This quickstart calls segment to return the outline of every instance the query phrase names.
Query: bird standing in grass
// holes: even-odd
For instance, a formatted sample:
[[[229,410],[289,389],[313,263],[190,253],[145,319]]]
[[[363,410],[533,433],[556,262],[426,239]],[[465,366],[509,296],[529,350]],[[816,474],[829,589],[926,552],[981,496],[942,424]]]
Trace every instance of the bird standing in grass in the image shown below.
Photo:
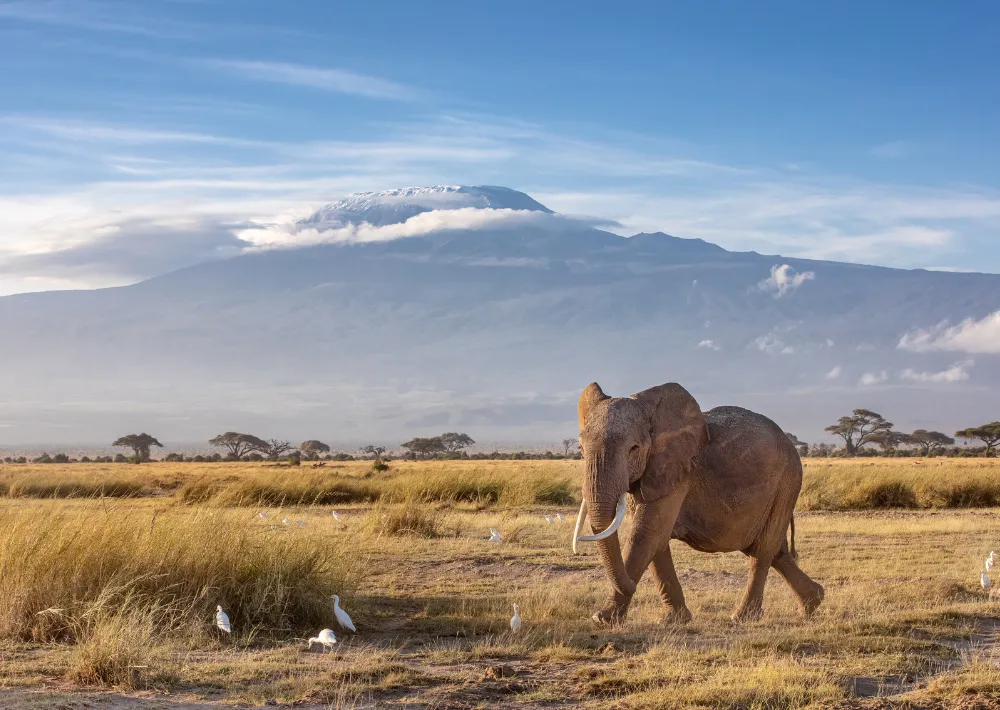
[[[291,523],[289,519],[287,518],[283,518],[282,521],[283,524],[287,526],[290,526]]]
[[[215,617],[216,625],[220,630],[226,633],[231,633],[231,626],[229,617],[222,609],[221,605],[217,605],[217,609]]]
[[[496,529],[490,528],[490,535],[489,542],[501,542],[500,533]]]
[[[313,637],[309,639],[309,648],[311,649],[314,643],[317,643],[322,645],[324,651],[332,649],[333,645],[337,643],[337,640],[334,633],[331,629],[322,629],[319,633],[317,637]]]
[[[356,629],[349,614],[339,606],[340,597],[336,594],[331,596],[334,601],[334,610],[336,619],[340,626],[356,633]]]
[[[563,522],[565,519],[564,515],[562,513],[558,513],[557,512],[556,517],[559,522]]]
[[[513,604],[514,614],[510,620],[509,624],[512,631],[512,633],[518,633],[520,630],[522,622],[521,618],[519,614],[519,604]]]
[[[332,511],[332,516],[336,521],[340,522],[342,518],[341,514],[336,511]]]
[[[980,577],[980,583],[983,590],[988,594],[990,590],[991,585],[991,581],[986,571],[982,571]]]
[[[544,518],[547,524],[553,524],[554,520],[550,515],[546,514],[545,513]]]
[[[304,526],[306,523],[303,521],[296,521],[296,525],[300,527]]]
[[[991,552],[991,556],[987,557],[984,564],[985,568],[987,572],[991,570],[994,565],[994,561]]]
[[[261,519],[267,519],[267,517],[268,517],[266,513],[260,512],[262,513],[258,513],[258,517]]]

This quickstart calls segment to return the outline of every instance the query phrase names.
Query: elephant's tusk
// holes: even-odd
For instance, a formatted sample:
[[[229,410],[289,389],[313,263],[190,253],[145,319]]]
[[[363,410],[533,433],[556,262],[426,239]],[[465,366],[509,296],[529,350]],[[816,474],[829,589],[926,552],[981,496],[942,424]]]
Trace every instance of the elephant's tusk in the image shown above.
[[[572,545],[573,555],[578,554],[578,549],[577,544],[582,528],[587,516],[587,501],[583,499],[580,509],[573,534]]]
[[[614,519],[607,529],[602,532],[593,535],[585,536],[578,536],[578,530],[574,538],[574,549],[577,541],[599,541],[607,538],[614,534],[621,524],[625,516],[627,493],[622,493],[617,506],[616,515]],[[581,509],[581,517],[577,522],[578,529],[582,524],[583,520],[586,516],[582,507]]]

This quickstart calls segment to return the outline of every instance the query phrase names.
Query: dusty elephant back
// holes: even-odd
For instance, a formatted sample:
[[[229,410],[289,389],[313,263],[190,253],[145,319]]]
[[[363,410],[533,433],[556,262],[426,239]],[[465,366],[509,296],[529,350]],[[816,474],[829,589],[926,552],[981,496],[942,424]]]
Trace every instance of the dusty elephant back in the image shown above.
[[[790,516],[803,481],[801,463],[797,452],[780,427],[764,415],[739,407],[721,405],[704,414],[711,438],[695,457],[691,491],[686,498],[673,535],[702,551],[715,552],[743,550],[757,539],[773,512]]]

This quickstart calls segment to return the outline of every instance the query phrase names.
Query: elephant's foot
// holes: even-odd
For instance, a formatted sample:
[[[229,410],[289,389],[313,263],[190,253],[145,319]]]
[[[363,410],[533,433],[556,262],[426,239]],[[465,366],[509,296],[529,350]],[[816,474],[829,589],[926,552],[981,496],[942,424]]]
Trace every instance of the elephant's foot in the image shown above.
[[[692,616],[689,610],[684,606],[679,608],[668,608],[660,622],[663,625],[683,625],[688,623],[692,620]]]
[[[825,589],[820,585],[815,583],[815,590],[808,596],[800,598],[800,605],[804,615],[809,617],[820,606],[825,597]]]
[[[731,620],[736,623],[754,622],[760,620],[763,615],[763,604],[759,601],[754,602],[749,602],[745,603],[731,616]]]
[[[606,600],[602,608],[597,611],[592,615],[591,620],[598,626],[616,626],[622,624],[626,621],[630,598],[623,599],[614,594]]]

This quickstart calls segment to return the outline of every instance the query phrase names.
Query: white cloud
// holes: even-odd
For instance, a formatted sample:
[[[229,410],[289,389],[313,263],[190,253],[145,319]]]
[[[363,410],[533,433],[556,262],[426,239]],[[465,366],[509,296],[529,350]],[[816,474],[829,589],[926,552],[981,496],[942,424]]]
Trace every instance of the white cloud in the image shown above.
[[[787,344],[773,331],[756,338],[752,341],[751,346],[762,352],[773,354],[794,354],[795,348]]]
[[[815,272],[808,271],[800,273],[796,273],[794,268],[787,264],[771,266],[770,277],[759,282],[758,287],[764,292],[773,292],[775,298],[779,298],[794,292],[806,281],[815,279]]]
[[[863,386],[869,386],[885,382],[888,378],[888,373],[884,370],[877,373],[864,373],[859,380],[859,384]]]
[[[906,141],[896,140],[874,146],[871,150],[871,154],[877,157],[890,159],[906,157],[911,151],[910,146]]]
[[[946,321],[931,328],[915,330],[902,336],[898,344],[899,348],[917,352],[936,351],[954,351],[972,354],[1000,354],[1000,309],[979,320],[967,318],[957,325],[949,327]]]
[[[294,248],[322,244],[364,243],[388,241],[422,235],[432,232],[446,230],[471,230],[532,224],[538,226],[565,224],[568,218],[530,210],[461,208],[450,210],[434,210],[416,215],[401,223],[377,226],[364,223],[325,230],[303,227],[294,223],[279,225],[265,225],[235,231],[238,237],[258,249]]]
[[[953,364],[950,368],[939,372],[918,372],[910,368],[905,369],[899,374],[900,379],[917,382],[930,383],[948,383],[964,381],[970,378],[967,369],[973,365],[973,360],[967,360]]]
[[[717,345],[714,341],[710,339],[706,339],[699,342],[697,347],[700,349],[708,349],[717,351],[721,350],[721,347]]]
[[[839,365],[833,367],[830,371],[825,374],[825,379],[830,380],[839,378],[842,373],[842,369]]]
[[[327,68],[289,63],[260,61],[211,59],[204,61],[206,65],[230,72],[248,79],[307,87],[340,93],[358,95],[373,98],[400,100],[412,100],[417,98],[417,92],[400,84],[383,79],[337,68]]]

